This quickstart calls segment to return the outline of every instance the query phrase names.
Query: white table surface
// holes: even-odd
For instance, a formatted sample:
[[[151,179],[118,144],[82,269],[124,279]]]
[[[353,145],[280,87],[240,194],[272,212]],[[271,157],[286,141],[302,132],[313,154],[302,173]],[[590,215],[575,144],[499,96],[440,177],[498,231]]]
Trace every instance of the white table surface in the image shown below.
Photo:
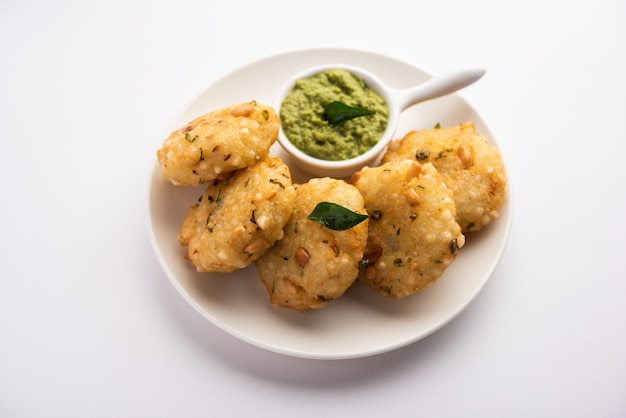
[[[320,1],[307,5],[269,0],[257,2],[35,1],[4,0],[0,5],[0,250],[0,417],[372,416],[483,417],[618,417],[626,415],[626,235],[625,138],[623,131],[626,114],[626,4],[620,1],[507,3],[499,1],[363,2]],[[271,55],[306,48],[351,47],[392,56],[435,74],[462,65],[484,66],[489,72],[479,83],[460,93],[479,111],[500,143],[514,195],[514,222],[508,245],[493,278],[467,309],[446,327],[417,343],[383,355],[349,360],[314,360],[283,356],[242,342],[209,323],[178,294],[161,269],[151,247],[146,224],[148,177],[168,123],[202,88],[243,65]]]

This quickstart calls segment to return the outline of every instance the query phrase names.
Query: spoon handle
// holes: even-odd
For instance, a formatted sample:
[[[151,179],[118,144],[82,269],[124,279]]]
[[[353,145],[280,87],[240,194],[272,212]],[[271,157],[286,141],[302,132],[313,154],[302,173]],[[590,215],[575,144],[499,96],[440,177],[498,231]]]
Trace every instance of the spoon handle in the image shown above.
[[[408,89],[396,91],[398,103],[401,111],[411,106],[424,101],[444,96],[468,86],[475,82],[485,74],[486,70],[482,69],[466,69],[436,76],[423,83]]]

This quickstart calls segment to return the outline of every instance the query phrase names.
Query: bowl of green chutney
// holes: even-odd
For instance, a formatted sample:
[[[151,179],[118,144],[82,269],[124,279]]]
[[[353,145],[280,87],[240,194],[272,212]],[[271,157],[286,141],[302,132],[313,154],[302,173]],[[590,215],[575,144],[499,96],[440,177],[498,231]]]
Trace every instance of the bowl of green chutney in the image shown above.
[[[354,66],[334,63],[312,67],[296,74],[284,83],[275,97],[274,106],[280,117],[281,126],[279,131],[278,142],[302,169],[313,175],[346,178],[362,168],[375,163],[394,136],[401,112],[407,108],[423,101],[449,94],[478,80],[486,72],[481,69],[462,70],[435,77],[415,87],[400,90],[389,87],[371,72]]]

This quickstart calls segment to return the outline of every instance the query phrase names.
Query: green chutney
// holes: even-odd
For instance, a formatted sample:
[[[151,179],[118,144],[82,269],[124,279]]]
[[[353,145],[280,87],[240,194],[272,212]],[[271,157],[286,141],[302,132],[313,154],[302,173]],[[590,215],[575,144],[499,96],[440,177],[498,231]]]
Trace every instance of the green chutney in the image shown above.
[[[341,69],[332,69],[297,81],[292,89],[283,100],[280,110],[281,127],[286,137],[299,149],[310,156],[320,159],[337,161],[356,157],[373,147],[382,136],[387,126],[389,111],[385,100],[376,92],[368,87],[363,79],[348,71]],[[324,118],[325,107],[332,101],[340,101],[350,106],[363,108],[376,112],[372,115],[359,117],[344,122],[336,126],[331,126]]]

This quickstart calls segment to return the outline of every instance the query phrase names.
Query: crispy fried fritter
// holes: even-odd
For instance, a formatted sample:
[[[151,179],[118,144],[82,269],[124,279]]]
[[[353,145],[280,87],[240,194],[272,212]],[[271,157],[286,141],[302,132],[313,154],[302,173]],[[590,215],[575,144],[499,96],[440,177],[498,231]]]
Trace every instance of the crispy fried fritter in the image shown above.
[[[165,177],[175,185],[197,185],[219,178],[224,178],[226,173],[253,165],[257,160],[267,156],[271,146],[277,139],[279,127],[279,118],[271,107],[254,102],[234,104],[228,107],[207,113],[193,120],[181,128],[175,131],[163,142],[162,147],[156,152]]]
[[[363,199],[356,188],[344,181],[329,178],[312,179],[307,183],[297,186],[294,213],[285,228],[285,236],[264,255],[255,262],[259,277],[268,290],[271,304],[301,311],[325,307],[329,301],[340,298],[358,277],[358,266],[365,248],[367,237],[367,220],[347,230],[341,231],[332,230],[307,218],[319,202],[333,202],[358,213],[365,214]]]
[[[404,159],[372,168],[366,167],[353,175],[352,181],[364,198],[367,211],[370,217],[367,248],[363,259],[360,279],[382,295],[403,298],[430,286],[438,279],[457,256],[457,251],[464,245],[465,239],[455,218],[455,208],[452,193],[444,183],[432,164],[421,165],[417,162]]]
[[[453,192],[457,213],[456,217],[464,232],[477,231],[484,227],[499,216],[499,210],[503,204],[506,192],[506,176],[501,156],[496,147],[488,143],[485,137],[475,131],[475,126],[470,122],[465,122],[457,126],[409,132],[402,139],[391,142],[381,163],[407,158],[422,163],[430,162],[434,165],[446,184]]]
[[[283,236],[283,229],[292,214],[295,194],[288,167],[279,159],[268,157],[245,169],[239,170],[229,180],[213,180],[200,198],[200,202],[190,208],[179,233],[180,244],[187,247],[187,256],[200,272],[230,272],[247,266],[269,249],[275,242]]]

